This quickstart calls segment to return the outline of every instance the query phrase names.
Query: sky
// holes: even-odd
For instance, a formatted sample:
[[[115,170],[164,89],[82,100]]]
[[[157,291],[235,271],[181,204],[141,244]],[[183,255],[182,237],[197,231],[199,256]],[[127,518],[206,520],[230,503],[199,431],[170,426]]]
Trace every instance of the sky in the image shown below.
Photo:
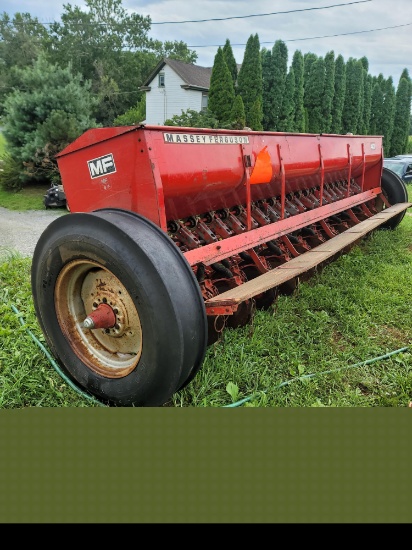
[[[211,67],[218,49],[229,38],[237,64],[242,62],[247,41],[251,34],[258,34],[261,47],[271,49],[278,39],[286,43],[289,65],[296,50],[300,50],[303,54],[310,52],[322,57],[332,50],[336,57],[341,54],[346,62],[351,57],[358,59],[365,55],[369,62],[369,74],[377,77],[380,73],[386,78],[391,77],[396,88],[401,74],[405,67],[412,78],[412,0],[253,0],[158,0],[122,0],[122,6],[130,13],[134,12],[151,18],[152,24],[149,37],[163,41],[183,41],[198,54],[196,65]],[[0,13],[6,12],[11,16],[17,12],[27,12],[43,23],[59,20],[65,5],[77,6],[87,11],[87,3],[79,0],[64,1],[56,0],[1,0]]]

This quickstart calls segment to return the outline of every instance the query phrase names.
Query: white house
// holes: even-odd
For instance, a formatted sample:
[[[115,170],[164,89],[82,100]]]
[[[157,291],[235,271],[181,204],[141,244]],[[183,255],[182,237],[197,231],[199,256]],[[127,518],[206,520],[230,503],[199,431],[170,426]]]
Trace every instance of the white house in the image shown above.
[[[146,92],[146,115],[145,124],[163,125],[166,120],[189,109],[199,112],[207,107],[212,68],[203,67],[178,61],[173,59],[164,58],[155,68],[139,89]]]

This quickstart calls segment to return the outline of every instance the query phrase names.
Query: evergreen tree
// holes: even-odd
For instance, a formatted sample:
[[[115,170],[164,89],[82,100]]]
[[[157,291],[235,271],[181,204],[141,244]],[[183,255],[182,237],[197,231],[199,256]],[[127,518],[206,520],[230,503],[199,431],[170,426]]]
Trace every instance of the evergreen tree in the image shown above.
[[[321,127],[321,131],[328,134],[331,130],[332,124],[332,108],[335,86],[335,55],[332,50],[325,55],[324,64],[325,62],[325,80],[322,105],[322,117],[323,119]]]
[[[282,117],[280,121],[279,128],[281,131],[290,132],[294,132],[295,124],[295,116],[294,118],[295,110],[294,104],[295,84],[295,79],[293,67],[290,67],[289,71],[286,78],[285,89],[285,93],[284,98],[282,104]]]
[[[272,104],[272,99],[271,92],[273,88],[273,83],[271,71],[271,62],[272,52],[266,48],[262,48],[261,53],[262,79],[262,94],[263,116],[262,123],[265,131],[270,130],[273,126],[273,119],[271,106]]]
[[[369,69],[369,62],[365,55],[359,60],[361,63],[363,68],[362,81],[361,117],[358,127],[358,133],[360,134],[367,135],[369,132],[371,101],[371,95],[372,91],[371,82],[371,77],[368,73]]]
[[[359,60],[358,63],[360,65],[359,74],[360,81],[359,84],[359,118],[357,122],[356,131],[357,134],[361,134],[361,130],[364,116],[364,95],[365,93],[364,88],[365,78],[364,80],[365,71],[361,62]]]
[[[226,39],[225,45],[223,47],[223,52],[225,60],[231,74],[234,88],[236,90],[237,79],[238,71],[237,64],[233,52],[229,39]]]
[[[263,64],[262,67],[262,74],[264,86],[263,89],[263,109],[266,116],[265,121],[267,130],[280,130],[284,124],[286,116],[283,109],[283,103],[285,100],[285,92],[287,72],[288,57],[288,53],[286,45],[283,41],[277,40],[272,49],[270,57],[266,56],[265,71],[263,75]],[[292,97],[285,101],[293,100]]]
[[[315,54],[310,52],[306,52],[303,57],[304,61],[304,82],[306,87],[306,83],[308,80],[311,69],[312,64],[317,61],[318,56]]]
[[[383,123],[383,110],[384,94],[381,85],[381,81],[379,81],[377,77],[374,77],[372,81],[373,82],[373,86],[371,102],[371,108],[370,127],[369,131],[371,135],[381,135]]]
[[[262,66],[260,54],[260,45],[258,35],[257,34],[249,36],[246,46],[243,61],[238,76],[238,84],[237,89],[242,98],[245,110],[246,120],[246,125],[255,130],[262,129],[263,112],[262,103],[263,88],[262,77]],[[255,112],[257,108],[260,112]]]
[[[305,132],[306,128],[305,129],[304,100],[304,67],[303,56],[300,50],[296,50],[293,55],[292,66],[295,79],[294,100],[294,122],[293,131],[300,133]]]
[[[390,77],[385,81],[384,88],[384,95],[382,115],[382,125],[383,145],[384,151],[389,151],[391,147],[391,143],[393,130],[395,109],[395,90],[392,77]]]
[[[360,61],[350,57],[346,65],[346,83],[345,98],[342,116],[342,125],[343,133],[351,133],[356,134],[358,131],[359,122],[361,119],[362,114],[363,92],[363,65]]]
[[[90,92],[91,82],[83,82],[81,75],[72,73],[70,66],[66,68],[61,68],[46,61],[44,55],[40,55],[32,67],[18,70],[20,87],[5,99],[4,132],[8,146],[8,151],[15,161],[20,162],[22,182],[42,180],[56,183],[59,179],[59,173],[54,156],[86,130],[96,126],[96,121],[90,117],[96,102]]]
[[[240,95],[237,95],[234,100],[232,109],[230,115],[230,126],[235,129],[243,129],[246,124],[245,112],[244,108],[243,101]]]
[[[331,113],[332,119],[330,131],[335,134],[339,134],[342,133],[342,114],[345,97],[346,83],[346,65],[342,55],[337,55],[335,62],[335,74],[334,93]]]
[[[307,79],[305,82],[305,92],[304,99],[305,105],[308,115],[308,132],[313,133],[318,133],[322,132],[323,119],[322,108],[325,80],[325,63],[323,57],[319,57],[311,63]]]
[[[359,131],[361,134],[366,135],[370,133],[371,106],[372,96],[372,78],[364,69],[363,73],[364,83],[364,92],[363,111],[361,123]]]
[[[263,130],[262,121],[261,123],[262,118],[262,114],[261,99],[257,97],[250,110],[249,115],[249,120],[247,126],[256,131]]]
[[[219,47],[215,56],[211,76],[209,92],[208,109],[213,113],[222,124],[227,124],[230,120],[230,115],[235,97],[235,95],[232,78],[228,67],[226,63],[222,48]]]
[[[411,107],[412,85],[408,70],[404,69],[400,77],[396,93],[395,107],[394,124],[393,134],[392,135],[391,148],[389,152],[390,156],[398,154],[402,154],[406,152],[408,147],[409,125]]]

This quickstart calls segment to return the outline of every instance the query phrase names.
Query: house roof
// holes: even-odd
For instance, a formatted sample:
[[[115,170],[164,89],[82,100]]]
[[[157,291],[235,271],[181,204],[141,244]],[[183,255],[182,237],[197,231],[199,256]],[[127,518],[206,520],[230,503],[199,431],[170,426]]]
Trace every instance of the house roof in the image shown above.
[[[146,89],[155,76],[162,70],[165,65],[167,65],[177,73],[181,77],[185,84],[184,87],[208,90],[210,86],[210,80],[212,71],[212,67],[204,67],[175,60],[175,59],[166,58],[159,62],[159,63],[144,82],[140,89]]]

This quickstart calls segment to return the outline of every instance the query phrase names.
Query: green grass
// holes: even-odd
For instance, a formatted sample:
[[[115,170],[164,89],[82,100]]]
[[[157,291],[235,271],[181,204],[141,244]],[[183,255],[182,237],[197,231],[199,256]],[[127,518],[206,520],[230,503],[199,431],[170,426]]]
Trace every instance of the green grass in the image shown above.
[[[328,265],[309,280],[300,284],[293,295],[279,296],[271,310],[257,311],[251,324],[237,329],[226,329],[219,341],[208,348],[203,366],[193,381],[169,400],[168,407],[407,407],[412,398],[412,208],[395,231],[379,230],[368,236],[347,254]],[[47,407],[97,407],[101,404],[89,400],[62,378],[51,359],[35,317],[30,284],[31,259],[19,257],[10,253],[0,265],[0,408]]]
[[[34,210],[44,210],[45,207],[43,201],[44,196],[49,187],[44,185],[37,185],[33,186],[28,186],[17,192],[13,192],[4,190],[0,187],[0,206],[8,209],[17,211]]]
[[[21,211],[30,210],[43,210],[44,206],[43,199],[45,194],[49,187],[49,185],[41,185],[37,185],[25,186],[22,190],[15,192],[4,190],[0,185],[0,206],[12,210],[17,210]],[[5,151],[6,145],[6,141],[1,131],[0,133],[0,159]],[[0,169],[1,167],[1,160],[0,162]]]

